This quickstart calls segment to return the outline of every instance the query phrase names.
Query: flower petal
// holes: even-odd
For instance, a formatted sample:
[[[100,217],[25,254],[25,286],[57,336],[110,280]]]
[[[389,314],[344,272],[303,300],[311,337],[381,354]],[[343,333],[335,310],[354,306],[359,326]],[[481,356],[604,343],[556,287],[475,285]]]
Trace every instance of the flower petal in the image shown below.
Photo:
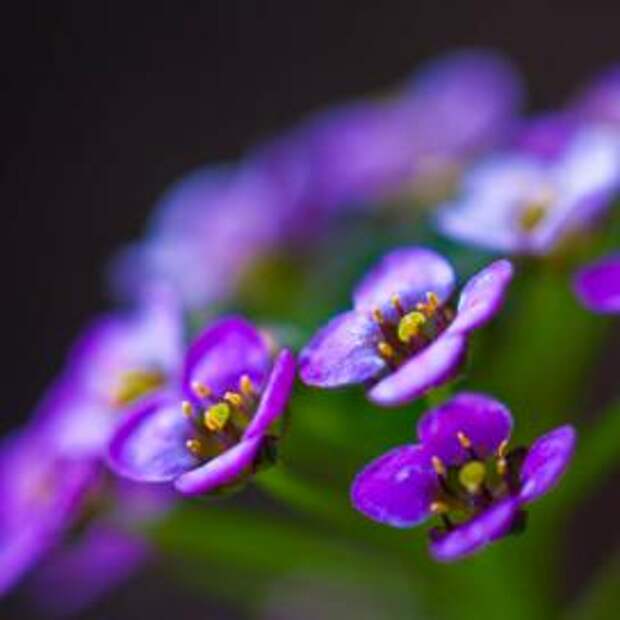
[[[404,445],[396,448],[378,458],[365,467],[356,477],[351,488],[351,499],[355,508],[371,519],[396,527],[411,527],[424,521],[430,514],[430,505],[439,492],[439,484],[437,476],[432,466],[430,456],[421,445]]]
[[[513,276],[513,266],[508,260],[499,260],[490,265],[471,278],[462,291],[459,302],[456,318],[450,326],[448,331],[466,333],[480,327],[490,320],[500,309],[503,303],[506,290]]]
[[[583,304],[593,312],[604,313],[620,313],[620,253],[600,260],[585,267],[578,271],[573,280],[573,286],[575,293]]]
[[[360,312],[370,313],[376,306],[392,314],[394,310],[391,306],[391,297],[398,294],[405,309],[411,308],[418,302],[424,300],[426,293],[434,292],[443,303],[451,296],[455,281],[455,275],[449,262],[436,252],[422,247],[409,247],[395,250],[384,256],[375,267],[368,272],[354,291],[354,308]]]
[[[244,440],[257,436],[263,436],[273,421],[282,414],[288,403],[295,377],[295,360],[293,354],[285,348],[275,361],[266,386],[261,396],[260,402],[252,420],[244,432]]]
[[[478,456],[483,459],[495,453],[502,441],[509,438],[512,427],[512,415],[502,403],[481,394],[463,392],[459,394],[440,406],[427,412],[420,418],[417,428],[418,437],[431,453],[439,457],[448,465],[456,465],[468,459],[470,455],[460,444],[457,434],[462,433],[471,441],[472,447]]]
[[[539,438],[531,447],[521,468],[521,476],[522,486],[519,496],[520,502],[530,502],[549,491],[558,481],[565,471],[573,455],[576,439],[576,431],[571,425],[564,425]]]
[[[197,465],[199,461],[186,449],[186,442],[192,435],[192,425],[183,414],[180,406],[181,396],[177,399],[171,394],[157,396],[141,402],[127,416],[116,431],[110,442],[107,461],[109,466],[118,474],[133,480],[148,482],[162,482],[170,480]]]
[[[355,311],[350,311],[337,316],[317,332],[300,354],[300,376],[305,384],[325,387],[335,387],[362,382],[375,376],[385,369],[385,362],[377,353],[375,344],[379,339],[379,328],[370,318]]]
[[[205,494],[221,486],[229,484],[240,478],[246,469],[252,465],[262,442],[263,437],[259,435],[244,439],[233,447],[199,467],[181,475],[175,480],[174,485],[177,490],[186,495]]]
[[[479,550],[508,533],[518,512],[518,502],[513,499],[507,499],[495,505],[478,516],[451,531],[441,535],[430,543],[430,552],[435,559],[442,562],[446,562],[458,560]]]
[[[243,318],[229,317],[220,320],[209,327],[197,338],[191,346],[186,357],[183,385],[187,397],[195,398],[191,387],[192,382],[197,381],[206,385],[217,395],[221,395],[228,390],[237,390],[239,378],[246,373],[256,385],[262,385],[271,365],[269,350],[266,340],[255,327]]]
[[[378,404],[386,406],[394,406],[403,404],[421,396],[432,388],[447,382],[455,376],[463,360],[468,345],[464,335],[445,333],[426,348],[416,355],[395,371],[379,381],[368,393],[370,400]]]

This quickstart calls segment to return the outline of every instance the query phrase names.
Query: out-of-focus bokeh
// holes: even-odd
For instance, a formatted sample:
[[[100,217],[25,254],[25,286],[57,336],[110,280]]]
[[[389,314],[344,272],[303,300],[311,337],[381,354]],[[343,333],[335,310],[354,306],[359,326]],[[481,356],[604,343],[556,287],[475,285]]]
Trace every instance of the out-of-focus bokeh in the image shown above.
[[[620,6],[610,3],[508,2],[476,1],[450,4],[429,1],[359,2],[255,2],[225,0],[209,2],[23,2],[5,8],[0,43],[6,86],[2,96],[2,170],[0,193],[2,209],[0,277],[3,285],[3,434],[24,421],[61,364],[78,328],[109,303],[103,284],[103,267],[115,249],[139,235],[155,200],[170,183],[198,165],[235,160],[252,145],[289,128],[314,111],[398,85],[424,60],[461,46],[494,47],[514,62],[526,83],[528,112],[558,106],[596,71],[620,59]],[[169,617],[280,620],[292,618],[400,618],[415,608],[415,588],[399,581],[399,570],[384,594],[360,581],[344,581],[339,571],[294,572],[265,592],[259,610],[232,604],[229,597],[191,587],[191,575],[172,581],[157,562],[80,616],[87,618]],[[617,473],[573,518],[560,591],[565,600],[597,567],[611,542],[617,545],[620,510]],[[607,365],[590,387],[592,408],[615,388],[620,357],[620,332],[616,326],[605,345]],[[32,611],[20,593],[2,604],[1,618],[46,618],[47,611]],[[252,489],[232,505],[259,504],[265,499]],[[341,544],[318,533],[326,546]],[[239,597],[243,597],[244,579],[239,579]]]

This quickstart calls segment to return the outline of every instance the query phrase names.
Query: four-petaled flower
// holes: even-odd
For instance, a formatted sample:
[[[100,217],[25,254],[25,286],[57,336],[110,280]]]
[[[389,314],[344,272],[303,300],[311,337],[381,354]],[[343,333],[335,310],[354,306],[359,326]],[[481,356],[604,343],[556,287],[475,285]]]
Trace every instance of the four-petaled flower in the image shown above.
[[[417,428],[419,443],[397,447],[366,466],[356,477],[351,490],[352,502],[359,511],[373,520],[400,528],[418,525],[433,515],[440,516],[442,524],[430,530],[430,552],[438,561],[452,561],[470,554],[525,525],[524,506],[541,496],[557,483],[570,461],[577,435],[571,426],[562,426],[542,436],[529,448],[508,448],[513,421],[511,414],[501,403],[481,394],[461,393],[437,408],[429,411],[420,419]]]
[[[595,312],[603,314],[620,314],[620,254],[614,254],[593,263],[580,269],[575,276],[573,282],[573,287],[576,294],[585,307]]]
[[[599,127],[584,126],[572,132],[565,144],[560,145],[564,137],[552,134],[556,131],[548,123],[536,133],[541,135],[528,137],[538,143],[525,145],[524,149],[495,155],[474,166],[464,178],[459,198],[440,206],[436,216],[436,223],[441,232],[455,239],[493,250],[518,254],[543,255],[552,251],[561,240],[587,226],[608,207],[620,183],[620,141],[616,133]],[[560,153],[550,158],[545,151],[559,149]],[[551,144],[542,145],[538,142],[550,139]],[[559,128],[558,133],[571,130]]]
[[[176,390],[170,389],[143,400],[126,417],[110,442],[108,462],[117,473],[134,480],[148,482],[174,481],[175,488],[183,494],[191,495],[204,493],[240,482],[261,464],[276,436],[273,426],[285,410],[293,384],[295,369],[294,356],[284,348],[273,361],[268,340],[251,324],[240,318],[232,317],[223,319],[209,327],[196,339],[187,352],[180,384]]]
[[[313,337],[300,355],[300,376],[309,385],[331,388],[356,383],[369,385],[369,399],[381,405],[398,405],[418,397],[455,376],[465,355],[469,333],[489,321],[499,310],[513,273],[512,265],[506,260],[496,261],[476,275],[465,285],[455,309],[448,303],[455,285],[455,275],[449,263],[439,254],[421,247],[397,249],[388,254],[366,276],[353,292],[354,309],[335,317]]]

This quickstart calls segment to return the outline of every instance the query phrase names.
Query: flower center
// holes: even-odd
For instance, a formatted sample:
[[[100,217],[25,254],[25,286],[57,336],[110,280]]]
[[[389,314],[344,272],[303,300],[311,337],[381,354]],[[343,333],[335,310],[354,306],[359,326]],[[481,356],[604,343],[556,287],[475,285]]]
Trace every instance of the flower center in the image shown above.
[[[458,466],[447,467],[438,456],[432,456],[432,464],[439,480],[440,490],[429,506],[430,512],[441,517],[444,530],[450,531],[456,524],[467,522],[497,502],[517,492],[520,486],[520,468],[527,451],[521,447],[509,451],[507,439],[502,442],[493,456],[485,461],[476,452],[469,437],[460,431],[456,436],[463,449],[467,451],[469,457],[466,462]]]
[[[451,307],[442,304],[438,296],[433,292],[426,292],[426,301],[418,302],[413,310],[407,310],[398,295],[392,295],[391,302],[396,312],[396,319],[388,319],[379,308],[373,308],[372,313],[372,319],[379,326],[381,333],[381,338],[377,344],[377,349],[382,358],[393,368],[397,368],[409,358],[427,346],[443,332],[454,318],[454,313]]]
[[[115,390],[112,398],[114,405],[121,407],[128,405],[147,394],[162,386],[165,381],[165,376],[160,372],[156,370],[131,370],[124,373],[121,377]]]
[[[237,391],[227,391],[220,397],[216,397],[211,389],[203,383],[197,382],[192,383],[192,389],[199,402],[197,406],[188,401],[183,401],[182,406],[183,412],[192,423],[194,431],[193,436],[186,441],[186,446],[190,453],[203,460],[215,457],[239,442],[252,417],[258,403],[258,393],[249,376],[244,374],[240,379]]]
[[[527,233],[531,232],[538,228],[547,216],[549,211],[552,206],[556,196],[555,192],[548,186],[540,186],[525,201],[521,206],[518,215],[518,223],[521,230]]]

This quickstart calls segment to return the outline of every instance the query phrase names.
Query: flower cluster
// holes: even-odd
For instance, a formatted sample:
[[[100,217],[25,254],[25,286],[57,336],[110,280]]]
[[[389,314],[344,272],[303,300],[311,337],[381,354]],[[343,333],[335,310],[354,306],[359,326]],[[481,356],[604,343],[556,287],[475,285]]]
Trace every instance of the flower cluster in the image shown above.
[[[220,493],[240,488],[262,468],[275,463],[285,415],[291,404],[297,367],[295,355],[275,330],[237,315],[215,317],[223,307],[239,307],[237,294],[249,271],[270,255],[316,247],[353,217],[375,220],[380,207],[389,203],[381,217],[406,217],[420,205],[443,236],[504,255],[528,255],[543,260],[606,216],[620,187],[620,80],[617,68],[601,76],[561,110],[523,121],[516,117],[523,97],[520,81],[507,61],[492,53],[470,50],[432,61],[388,98],[353,102],[315,115],[285,135],[251,149],[239,164],[199,169],[174,185],[157,204],[146,235],[115,258],[111,271],[114,288],[132,304],[129,310],[108,313],[89,326],[69,353],[67,362],[28,424],[0,445],[0,483],[4,499],[0,513],[0,594],[6,592],[37,564],[36,592],[56,594],[58,576],[84,584],[77,595],[64,598],[76,609],[139,566],[151,549],[127,527],[164,516],[177,497]],[[299,376],[306,387],[333,388],[362,384],[372,404],[385,407],[408,404],[456,380],[464,371],[471,335],[501,312],[518,260],[480,258],[481,270],[473,274],[454,260],[465,280],[457,295],[457,272],[443,255],[412,240],[405,247],[389,248],[353,289],[352,309],[337,314],[305,343],[299,354]],[[570,425],[561,426],[526,447],[509,447],[513,418],[502,404],[483,394],[461,393],[428,412],[418,422],[418,443],[395,448],[363,468],[351,486],[352,505],[369,518],[396,527],[410,527],[436,514],[442,523],[430,531],[431,553],[439,561],[456,560],[524,526],[525,507],[557,483],[572,455],[577,434]],[[573,284],[578,299],[593,312],[620,313],[620,256],[613,254],[577,271]],[[70,535],[74,545],[67,551],[59,544]],[[88,566],[103,567],[95,580]]]

